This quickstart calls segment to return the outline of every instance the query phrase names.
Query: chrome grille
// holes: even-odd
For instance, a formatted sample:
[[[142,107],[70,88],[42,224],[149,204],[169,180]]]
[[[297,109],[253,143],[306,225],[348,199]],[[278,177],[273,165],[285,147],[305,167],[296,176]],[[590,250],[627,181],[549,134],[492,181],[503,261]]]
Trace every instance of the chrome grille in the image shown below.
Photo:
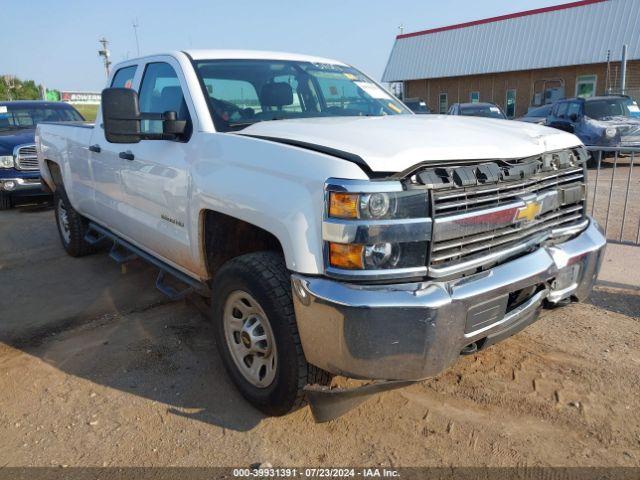
[[[15,152],[16,164],[16,168],[20,170],[38,170],[39,168],[37,154],[35,145],[22,145],[24,146],[17,147]]]
[[[585,220],[584,202],[585,182],[584,167],[574,164],[563,169],[537,173],[529,178],[515,181],[501,181],[488,185],[460,188],[432,189],[434,227],[429,268],[433,276],[441,276],[460,271],[467,265],[477,266],[482,264],[482,259],[498,258],[503,259],[511,252],[515,253],[526,248],[533,248],[549,237],[551,231],[579,224]],[[516,222],[514,215],[532,198],[538,206],[543,198],[552,198],[553,202],[540,211],[534,218]],[[571,190],[572,195],[564,195]]]

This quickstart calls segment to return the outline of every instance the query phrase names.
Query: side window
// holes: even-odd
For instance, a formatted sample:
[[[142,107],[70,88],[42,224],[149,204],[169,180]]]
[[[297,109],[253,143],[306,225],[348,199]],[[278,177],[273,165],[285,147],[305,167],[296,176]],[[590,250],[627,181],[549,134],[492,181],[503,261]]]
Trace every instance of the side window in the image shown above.
[[[569,104],[567,114],[568,118],[571,118],[572,115],[575,115],[579,117],[580,115],[581,104],[578,102],[572,102],[570,103]]]
[[[557,117],[563,119],[567,118],[568,104],[569,106],[568,102],[562,102],[558,104],[557,113]]]
[[[113,88],[132,88],[132,84],[135,74],[137,67],[136,65],[131,65],[133,66],[124,67],[118,70],[115,74],[112,81],[111,86]]]
[[[178,120],[186,120],[190,126],[190,117],[181,86],[175,70],[167,63],[159,62],[157,63],[150,63],[146,67],[140,88],[139,96],[140,110],[143,113],[163,113],[169,111],[176,111]],[[161,121],[153,120],[143,120],[141,128],[144,133],[162,133],[162,125]]]

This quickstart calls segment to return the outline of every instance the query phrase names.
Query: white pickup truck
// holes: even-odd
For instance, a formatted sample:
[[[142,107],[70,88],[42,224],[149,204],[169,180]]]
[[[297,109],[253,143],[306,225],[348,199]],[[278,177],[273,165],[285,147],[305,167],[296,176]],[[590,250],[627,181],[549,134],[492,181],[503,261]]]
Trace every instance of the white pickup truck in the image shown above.
[[[332,418],[369,394],[433,376],[455,362],[461,354],[475,353],[524,328],[537,318],[540,308],[583,299],[589,294],[600,266],[605,240],[596,223],[586,215],[586,152],[577,137],[562,131],[520,122],[455,116],[416,115],[372,79],[349,65],[330,59],[270,52],[195,50],[144,57],[117,65],[102,96],[102,107],[95,124],[39,124],[36,139],[42,179],[55,193],[56,219],[64,248],[73,257],[91,253],[101,241],[113,243],[112,256],[123,263],[136,254],[161,268],[157,287],[176,298],[195,292],[209,299],[218,347],[230,377],[250,403],[271,415],[282,415],[309,400],[318,420]],[[377,381],[355,390],[327,388],[333,374]]]

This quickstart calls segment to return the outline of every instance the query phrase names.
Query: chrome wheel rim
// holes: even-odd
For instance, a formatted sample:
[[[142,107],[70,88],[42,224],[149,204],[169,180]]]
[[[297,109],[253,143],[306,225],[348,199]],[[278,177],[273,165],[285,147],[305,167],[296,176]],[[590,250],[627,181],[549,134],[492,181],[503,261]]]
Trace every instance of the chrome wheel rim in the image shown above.
[[[65,243],[66,244],[70,243],[71,237],[69,222],[69,218],[67,210],[62,199],[58,200],[57,210],[59,229]]]
[[[230,294],[225,303],[223,319],[225,337],[228,348],[235,365],[246,380],[252,385],[259,388],[265,388],[272,384],[275,377],[277,366],[277,352],[274,335],[268,318],[261,306],[250,294],[244,291],[238,290]]]

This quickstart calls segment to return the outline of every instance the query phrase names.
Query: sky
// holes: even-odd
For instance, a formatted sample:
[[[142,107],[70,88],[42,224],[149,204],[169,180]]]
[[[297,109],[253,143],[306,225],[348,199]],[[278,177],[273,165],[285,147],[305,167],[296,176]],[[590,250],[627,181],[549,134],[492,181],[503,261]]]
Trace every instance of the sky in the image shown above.
[[[138,55],[133,25],[136,20],[141,55],[193,48],[258,49],[302,53],[333,58],[352,64],[377,79],[381,77],[400,25],[404,26],[405,33],[569,2],[565,0],[324,0],[317,1],[269,0],[127,0],[82,1],[78,0],[0,0],[0,74],[12,74],[60,90],[101,91],[106,81],[102,62],[97,53],[100,46],[97,40],[104,35],[109,41],[113,64]]]

